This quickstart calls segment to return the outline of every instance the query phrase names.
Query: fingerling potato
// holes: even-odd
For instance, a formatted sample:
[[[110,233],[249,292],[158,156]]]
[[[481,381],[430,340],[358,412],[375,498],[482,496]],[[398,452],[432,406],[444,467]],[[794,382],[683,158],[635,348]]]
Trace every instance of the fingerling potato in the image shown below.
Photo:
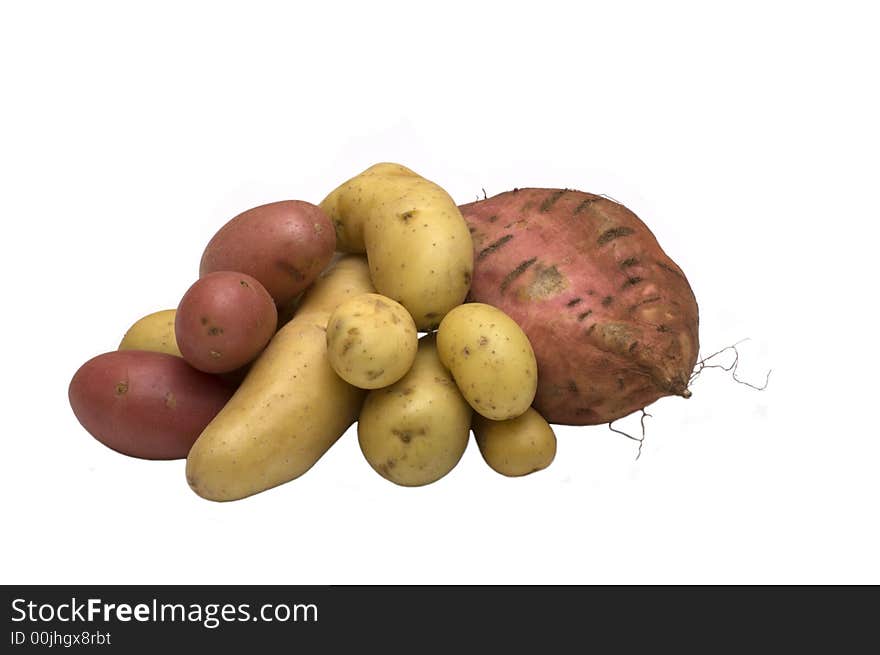
[[[340,303],[353,296],[373,291],[365,258],[358,256],[348,256],[341,259],[307,291],[294,317],[273,337],[268,346],[255,361],[241,385],[224,408],[204,430],[194,445],[187,459],[186,477],[193,491],[204,498],[216,501],[238,500],[292,480],[309,470],[357,418],[365,393],[342,380],[329,365],[326,347],[326,327],[331,313]]]

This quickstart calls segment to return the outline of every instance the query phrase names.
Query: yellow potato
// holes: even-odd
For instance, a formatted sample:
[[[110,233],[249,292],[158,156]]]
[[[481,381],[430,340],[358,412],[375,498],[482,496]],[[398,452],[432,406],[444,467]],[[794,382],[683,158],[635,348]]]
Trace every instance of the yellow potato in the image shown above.
[[[176,309],[170,309],[155,312],[143,317],[133,324],[125,334],[117,350],[142,350],[165,353],[178,356],[182,356],[177,344],[174,329],[176,313]]]
[[[403,306],[380,294],[363,294],[341,304],[331,315],[327,328],[327,348],[330,362],[337,374],[352,385],[365,389],[378,389],[397,382],[412,366],[418,346],[418,334],[412,318]]]
[[[502,311],[489,305],[478,303],[468,303],[452,310],[441,323],[437,337],[438,350],[441,362],[449,369],[466,400],[476,412],[492,420],[505,420],[519,416],[531,406],[537,387],[537,367],[534,353],[527,337],[516,323]]]
[[[330,217],[336,227],[338,250],[367,254],[372,280],[378,292],[399,302],[408,310],[420,330],[433,330],[449,310],[463,302],[469,290],[473,271],[473,249],[469,230],[455,202],[441,187],[398,164],[381,162],[341,185],[327,196],[320,206]]]
[[[421,338],[415,361],[409,372],[393,386],[369,392],[358,422],[358,434],[361,450],[369,463],[380,475],[397,484],[405,486],[420,486],[436,481],[453,469],[466,449],[472,413],[449,374],[439,361],[434,334]]]
[[[521,476],[541,470],[550,465],[555,457],[557,444],[554,432],[545,419],[534,409],[530,408],[518,417],[503,421],[493,421],[475,414],[472,427],[480,451],[487,464],[498,473],[507,476]]]
[[[326,347],[326,326],[332,311],[348,298],[373,291],[364,257],[350,256],[341,259],[305,295],[294,318],[277,333],[253,364],[245,379],[227,404],[201,434],[188,455],[186,470],[188,483],[197,494],[210,500],[225,501],[243,498],[291,480],[306,472],[336,441],[355,420],[365,393],[343,381],[329,365]]]

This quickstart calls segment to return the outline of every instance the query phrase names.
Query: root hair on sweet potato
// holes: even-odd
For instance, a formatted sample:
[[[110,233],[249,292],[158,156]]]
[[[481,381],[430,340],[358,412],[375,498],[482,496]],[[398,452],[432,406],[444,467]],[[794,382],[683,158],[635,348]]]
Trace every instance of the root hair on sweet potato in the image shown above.
[[[689,380],[689,386],[695,382],[705,369],[720,369],[731,374],[732,379],[736,382],[758,391],[764,391],[768,386],[772,368],[767,371],[763,384],[759,385],[737,377],[737,372],[740,362],[740,354],[738,346],[751,339],[747,337],[735,343],[698,360]],[[709,363],[728,352],[734,353],[733,361],[728,364],[714,363]]]
[[[652,414],[646,412],[645,408],[640,408],[641,415],[640,420],[641,436],[635,436],[613,426],[615,422],[622,419],[616,419],[607,423],[609,430],[625,437],[631,440],[638,442],[638,448],[635,460],[638,461],[641,455],[646,435],[645,418],[649,417],[653,418]]]

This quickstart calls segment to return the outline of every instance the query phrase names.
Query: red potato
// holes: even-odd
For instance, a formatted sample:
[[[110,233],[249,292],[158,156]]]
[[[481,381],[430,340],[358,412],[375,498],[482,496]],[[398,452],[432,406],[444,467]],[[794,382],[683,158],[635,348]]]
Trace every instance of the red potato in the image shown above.
[[[278,318],[276,306],[267,290],[253,277],[237,272],[221,271],[208,274],[193,284],[183,297],[177,309],[175,328],[177,343],[184,359],[195,368],[210,373],[226,373],[240,368],[252,361],[265,347],[275,333]]]
[[[497,306],[516,321],[529,338],[538,364],[538,386],[534,407],[551,423],[582,425],[606,423],[636,411],[667,395],[691,396],[687,386],[698,355],[698,306],[683,271],[666,255],[647,226],[627,208],[602,196],[571,190],[530,188],[515,190],[460,207],[473,236],[475,265],[469,300]]]
[[[114,450],[138,458],[162,460],[184,458],[199,435],[232,395],[233,389],[216,377],[196,370],[179,357],[163,353],[133,350],[108,352],[89,360],[76,372],[69,386],[69,402],[77,418],[86,430],[100,442]]]
[[[288,200],[263,205],[246,211],[232,219],[218,231],[208,244],[202,256],[199,270],[202,276],[219,271],[241,271],[259,280],[279,306],[287,304],[312,283],[329,263],[335,250],[336,236],[334,227],[328,216],[319,207],[303,201]]]

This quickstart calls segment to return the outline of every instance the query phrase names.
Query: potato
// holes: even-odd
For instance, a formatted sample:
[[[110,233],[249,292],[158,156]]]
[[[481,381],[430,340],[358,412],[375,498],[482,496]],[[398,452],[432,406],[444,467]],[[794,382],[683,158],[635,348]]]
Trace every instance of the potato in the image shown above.
[[[291,480],[306,472],[336,441],[355,420],[364,398],[364,392],[348,384],[334,372],[327,358],[326,327],[330,314],[338,304],[355,295],[373,291],[364,257],[350,256],[340,260],[306,293],[294,318],[278,332],[254,363],[246,378],[226,406],[204,430],[189,453],[186,469],[188,483],[195,493],[210,500],[225,501],[243,498]]]
[[[335,248],[335,232],[329,218],[319,207],[303,201],[289,200],[262,205],[246,211],[232,219],[220,229],[207,245],[200,262],[200,276],[219,271],[238,271],[249,275],[260,281],[279,306],[286,305],[315,280],[332,258]]]
[[[529,408],[534,398],[537,385],[537,367],[534,353],[528,339],[518,325],[502,311],[492,306],[478,303],[468,303],[452,310],[444,319],[438,331],[437,341],[440,360],[450,371],[466,400],[476,412],[492,420],[504,420],[517,417]]]
[[[277,308],[267,290],[253,277],[239,272],[221,271],[206,275],[193,284],[182,298],[176,314],[175,329],[178,347],[186,361],[199,370],[211,373],[221,373],[233,371],[252,361],[266,345],[275,333],[277,322]]]
[[[539,382],[534,405],[552,424],[592,425],[612,422],[671,394],[690,398],[689,386],[699,353],[699,308],[684,271],[663,251],[651,230],[631,210],[608,198],[569,189],[521,188],[460,207],[473,232],[476,262],[470,299],[499,307],[520,325],[533,345],[539,368]]]
[[[507,476],[522,476],[544,469],[552,463],[556,453],[556,437],[551,427],[537,411],[530,407],[526,412],[515,418],[502,421],[493,421],[478,415],[474,416],[472,428],[480,451],[487,464],[498,473]]]
[[[228,386],[214,376],[195,370],[179,357],[163,353],[133,350],[123,350],[102,354],[88,361],[76,372],[69,386],[69,401],[75,415],[84,428],[101,443],[124,454],[145,459],[176,459],[185,457],[199,434],[224,405],[232,393]]]
[[[397,301],[408,310],[420,330],[433,330],[450,309],[462,303],[468,292],[473,270],[473,255],[470,234],[459,209],[442,188],[399,164],[384,163],[373,166],[330,193],[321,204],[336,228],[337,246],[340,250],[367,254],[372,280],[378,292]]]
[[[472,412],[451,377],[438,358],[435,336],[431,334],[421,338],[414,364],[407,374],[392,386],[369,393],[362,409],[358,424],[358,436],[361,449],[369,464],[383,477],[401,486],[422,486],[440,479],[455,467],[466,449]]]
[[[365,389],[378,389],[392,384],[405,375],[412,365],[418,346],[418,334],[412,318],[403,306],[380,294],[364,294],[351,299],[340,305],[331,315],[327,330],[327,345],[330,362],[337,374],[352,385]]]
[[[165,353],[178,356],[182,356],[176,342],[174,327],[176,312],[175,308],[152,313],[136,321],[125,334],[118,348],[120,350],[142,350]]]

